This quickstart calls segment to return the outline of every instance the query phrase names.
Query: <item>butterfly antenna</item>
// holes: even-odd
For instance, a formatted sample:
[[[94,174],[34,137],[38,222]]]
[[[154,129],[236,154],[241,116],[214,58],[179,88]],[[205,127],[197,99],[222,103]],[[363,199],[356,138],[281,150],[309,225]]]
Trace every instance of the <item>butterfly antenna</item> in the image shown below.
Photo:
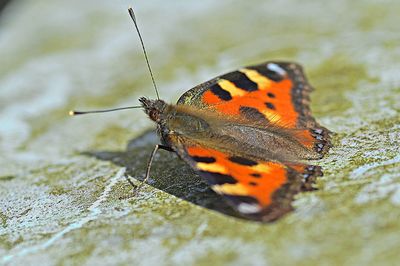
[[[86,114],[99,113],[111,112],[116,111],[129,109],[142,108],[142,106],[128,106],[130,107],[125,107],[109,109],[98,110],[86,111],[79,111],[73,110],[69,111],[69,115],[71,116],[80,115]]]
[[[147,54],[142,37],[140,32],[139,29],[134,12],[131,6],[130,8],[129,6],[128,11],[130,16],[132,20],[133,21],[137,32],[141,43],[142,49],[144,54],[148,69],[149,70],[152,81],[156,94],[158,100],[160,99],[158,91],[153,74],[152,70],[150,66],[149,60]]]

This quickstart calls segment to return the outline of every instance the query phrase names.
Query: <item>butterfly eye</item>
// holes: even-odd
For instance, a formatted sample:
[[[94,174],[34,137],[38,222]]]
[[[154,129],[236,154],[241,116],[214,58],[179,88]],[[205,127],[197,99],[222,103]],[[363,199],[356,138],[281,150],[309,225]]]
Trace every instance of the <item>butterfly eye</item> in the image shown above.
[[[153,109],[151,110],[150,110],[148,114],[151,120],[156,121],[159,119],[159,112],[157,110]]]

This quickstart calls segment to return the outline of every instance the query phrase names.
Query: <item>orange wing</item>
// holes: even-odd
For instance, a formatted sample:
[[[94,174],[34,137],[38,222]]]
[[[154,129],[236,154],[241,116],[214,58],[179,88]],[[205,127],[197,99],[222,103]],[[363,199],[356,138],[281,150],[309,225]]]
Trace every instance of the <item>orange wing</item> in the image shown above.
[[[176,152],[207,181],[213,190],[224,197],[227,201],[232,206],[245,217],[261,221],[273,221],[292,210],[291,203],[295,194],[302,191],[311,189],[311,183],[317,176],[321,175],[320,168],[317,166],[299,164],[288,166],[278,162],[266,161],[256,161],[231,154],[227,154],[217,150],[196,145],[187,146],[184,142],[177,146]]]
[[[245,119],[256,122],[259,126],[272,124],[287,129],[293,129],[299,142],[307,148],[315,150],[322,156],[330,147],[329,131],[318,124],[311,115],[309,107],[309,94],[312,90],[305,77],[301,67],[295,63],[275,62],[267,62],[262,64],[243,68],[223,75],[206,82],[188,91],[179,99],[177,104],[194,106],[200,109],[208,109],[226,116],[239,116]],[[177,153],[208,182],[214,191],[224,196],[230,204],[245,216],[256,220],[267,221],[273,221],[292,209],[291,203],[295,194],[303,190],[313,189],[311,185],[316,177],[322,175],[319,167],[295,162],[264,161],[240,156],[240,151],[223,152],[212,147],[204,147],[182,137],[172,141]]]
[[[330,146],[329,130],[319,125],[311,115],[309,105],[310,101],[309,94],[313,89],[308,83],[306,78],[300,65],[294,63],[280,62],[267,62],[259,65],[245,67],[237,71],[230,72],[199,85],[188,91],[182,95],[177,104],[186,104],[203,108],[209,108],[226,115],[233,115],[242,116],[250,120],[259,121],[263,120],[267,123],[272,123],[286,128],[297,129],[300,142],[308,148],[313,149],[322,155],[326,153]]]

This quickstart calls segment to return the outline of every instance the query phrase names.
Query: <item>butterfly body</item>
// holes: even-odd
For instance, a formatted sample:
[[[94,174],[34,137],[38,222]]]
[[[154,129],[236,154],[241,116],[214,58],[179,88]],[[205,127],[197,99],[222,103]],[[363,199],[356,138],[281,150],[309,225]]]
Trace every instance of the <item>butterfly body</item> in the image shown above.
[[[161,100],[150,100],[146,98],[139,98],[144,110],[156,124],[162,144],[174,151],[206,180],[214,191],[220,194],[241,214],[252,219],[267,221],[275,220],[292,209],[291,203],[295,194],[303,190],[309,190],[316,176],[321,175],[320,167],[309,165],[304,160],[320,159],[330,146],[329,131],[319,125],[310,114],[308,94],[311,90],[299,65],[285,62],[267,62],[262,64],[248,67],[217,77],[190,90],[181,97],[176,105],[170,105]]]
[[[231,154],[237,154],[248,158],[279,161],[286,162],[293,162],[310,159],[317,159],[321,156],[314,151],[303,146],[298,140],[297,131],[282,127],[271,123],[264,125],[245,119],[237,118],[233,116],[223,116],[211,111],[204,110],[188,106],[170,105],[161,100],[150,100],[145,98],[141,98],[141,102],[145,103],[144,106],[150,116],[158,125],[158,131],[163,145],[174,148],[174,143],[178,140],[185,143],[194,143],[206,147],[213,148]]]

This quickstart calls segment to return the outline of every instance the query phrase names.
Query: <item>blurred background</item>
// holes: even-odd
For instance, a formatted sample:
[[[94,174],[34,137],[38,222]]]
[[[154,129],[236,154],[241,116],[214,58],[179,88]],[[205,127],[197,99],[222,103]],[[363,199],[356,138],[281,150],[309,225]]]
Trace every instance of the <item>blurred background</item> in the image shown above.
[[[400,185],[399,167],[400,51],[399,16],[400,2],[396,0],[334,1],[235,1],[231,0],[215,1],[85,1],[16,0],[0,2],[0,256],[2,263],[19,264],[143,264],[202,265],[208,263],[246,265],[309,265],[323,262],[327,265],[390,264],[398,261]],[[334,147],[327,158],[321,161],[325,174],[317,184],[318,192],[299,195],[295,203],[296,211],[273,225],[261,225],[227,216],[204,203],[205,195],[215,201],[208,188],[173,155],[163,153],[157,157],[150,183],[138,199],[118,200],[129,193],[130,187],[117,173],[123,169],[135,179],[141,179],[150,150],[157,140],[154,135],[145,135],[154,126],[140,110],[70,118],[66,115],[70,109],[97,109],[138,104],[139,96],[155,97],[138,38],[127,12],[130,5],[134,8],[162,99],[173,103],[189,88],[238,67],[270,60],[291,60],[303,65],[311,83],[316,89],[312,96],[312,111],[322,124],[335,132]]]

